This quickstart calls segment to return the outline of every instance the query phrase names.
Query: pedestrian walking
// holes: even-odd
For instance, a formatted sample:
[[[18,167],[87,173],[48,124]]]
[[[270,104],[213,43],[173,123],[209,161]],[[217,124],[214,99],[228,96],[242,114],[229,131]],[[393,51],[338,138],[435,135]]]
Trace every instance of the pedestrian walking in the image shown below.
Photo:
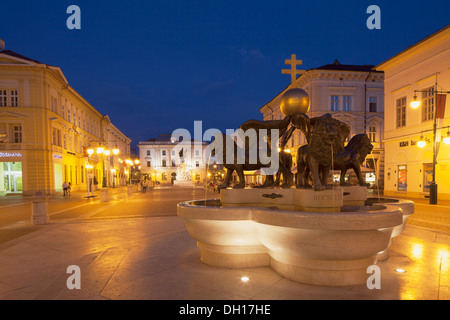
[[[70,196],[71,188],[71,182],[69,182],[68,185],[67,190],[68,196]]]
[[[148,184],[147,180],[144,180],[143,183],[142,188],[143,186],[142,192],[145,193],[146,193],[147,188]]]

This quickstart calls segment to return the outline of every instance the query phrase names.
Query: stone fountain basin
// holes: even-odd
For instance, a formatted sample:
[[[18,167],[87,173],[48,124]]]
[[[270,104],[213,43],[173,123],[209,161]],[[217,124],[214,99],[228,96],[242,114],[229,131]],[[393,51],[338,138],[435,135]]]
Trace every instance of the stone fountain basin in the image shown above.
[[[398,207],[402,209],[402,216],[403,220],[402,224],[394,228],[392,234],[392,238],[398,237],[403,231],[405,227],[408,217],[414,213],[414,202],[410,200],[401,199],[383,198],[368,198],[365,202],[366,205],[380,205],[388,207]]]
[[[219,200],[200,201],[190,201],[178,204],[178,215],[184,219],[190,236],[196,240],[201,252],[201,261],[212,266],[228,268],[241,268],[269,266],[285,278],[299,282],[320,285],[341,286],[362,284],[366,282],[368,275],[366,271],[368,266],[374,264],[377,254],[386,249],[390,242],[393,230],[403,224],[403,211],[398,205],[381,205],[349,207],[340,212],[310,212],[286,210],[268,207],[224,207]]]

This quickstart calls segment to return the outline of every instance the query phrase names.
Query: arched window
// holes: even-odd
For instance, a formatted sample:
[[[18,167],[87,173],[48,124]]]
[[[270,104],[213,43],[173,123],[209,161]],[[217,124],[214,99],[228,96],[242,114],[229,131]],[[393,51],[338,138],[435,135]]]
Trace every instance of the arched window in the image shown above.
[[[162,167],[166,167],[167,166],[167,162],[166,159],[163,159],[162,162]]]

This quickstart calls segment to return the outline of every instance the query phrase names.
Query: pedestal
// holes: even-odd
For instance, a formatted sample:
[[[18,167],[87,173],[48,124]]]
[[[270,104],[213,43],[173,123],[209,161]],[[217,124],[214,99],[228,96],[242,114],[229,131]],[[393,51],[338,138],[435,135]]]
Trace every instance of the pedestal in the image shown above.
[[[48,224],[49,220],[48,211],[48,200],[46,196],[41,191],[37,191],[32,199],[32,223],[36,225],[41,225]]]

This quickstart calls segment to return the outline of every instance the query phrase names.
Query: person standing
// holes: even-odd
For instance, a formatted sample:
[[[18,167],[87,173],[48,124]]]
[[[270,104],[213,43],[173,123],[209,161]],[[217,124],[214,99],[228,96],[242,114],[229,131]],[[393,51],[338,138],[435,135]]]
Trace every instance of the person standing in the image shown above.
[[[63,188],[63,195],[66,196],[67,192],[68,185],[65,180],[62,186]]]

